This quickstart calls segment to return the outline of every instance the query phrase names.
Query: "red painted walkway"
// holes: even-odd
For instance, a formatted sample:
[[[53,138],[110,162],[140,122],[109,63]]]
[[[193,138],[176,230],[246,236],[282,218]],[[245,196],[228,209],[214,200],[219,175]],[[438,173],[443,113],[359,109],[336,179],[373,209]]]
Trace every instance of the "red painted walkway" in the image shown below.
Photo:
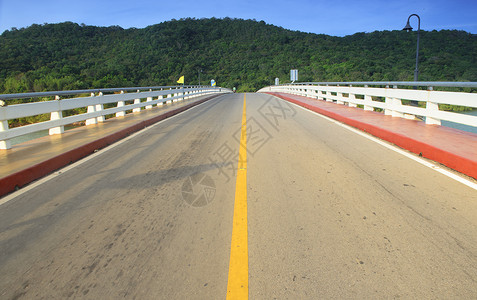
[[[359,109],[315,99],[283,93],[267,93],[281,98],[364,131],[384,140],[388,141],[400,147],[435,161],[469,176],[477,179],[477,134],[467,132],[442,126],[434,125],[427,125],[423,122],[388,116],[381,113]]]

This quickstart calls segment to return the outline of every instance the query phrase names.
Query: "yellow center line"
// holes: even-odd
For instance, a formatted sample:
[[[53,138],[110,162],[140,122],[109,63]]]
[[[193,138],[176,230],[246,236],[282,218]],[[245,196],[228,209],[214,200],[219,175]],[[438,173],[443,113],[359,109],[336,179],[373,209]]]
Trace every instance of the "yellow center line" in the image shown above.
[[[232,236],[229,269],[227,293],[227,299],[248,299],[248,240],[247,217],[247,181],[246,177],[247,163],[247,156],[246,143],[247,139],[246,132],[246,97],[244,94],[244,99],[242,120],[240,146],[237,178],[236,185],[234,211]]]

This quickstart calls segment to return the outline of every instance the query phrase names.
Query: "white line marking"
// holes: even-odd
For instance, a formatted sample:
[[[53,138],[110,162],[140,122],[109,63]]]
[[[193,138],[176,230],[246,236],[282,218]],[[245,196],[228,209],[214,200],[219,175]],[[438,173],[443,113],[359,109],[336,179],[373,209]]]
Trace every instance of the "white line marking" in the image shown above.
[[[106,147],[101,149],[97,152],[87,156],[79,160],[72,164],[55,171],[53,173],[35,181],[8,195],[0,199],[0,206],[17,197],[47,182],[72,169],[95,158],[100,155],[105,153],[110,150],[114,148],[144,132],[157,126],[163,122],[170,120],[192,109],[200,106],[209,102],[210,101],[205,102],[197,105],[177,114],[153,124],[130,135]],[[218,96],[215,100],[220,98],[222,96]]]
[[[430,162],[418,156],[405,151],[405,150],[384,140],[379,139],[371,134],[367,133],[348,125],[340,122],[329,117],[325,116],[313,111],[291,102],[288,102],[308,112],[310,112],[331,122],[342,127],[362,136],[387,148],[411,159],[440,173],[461,183],[477,191],[477,185],[475,182],[444,169],[435,163]],[[287,101],[280,98],[280,100]]]

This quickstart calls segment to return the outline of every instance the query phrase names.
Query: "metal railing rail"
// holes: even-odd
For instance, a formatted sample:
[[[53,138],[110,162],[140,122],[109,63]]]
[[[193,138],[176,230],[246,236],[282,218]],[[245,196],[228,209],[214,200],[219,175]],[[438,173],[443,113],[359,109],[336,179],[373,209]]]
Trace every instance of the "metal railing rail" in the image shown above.
[[[116,88],[88,89],[84,90],[55,91],[41,92],[24,93],[16,94],[0,94],[0,100],[21,99],[32,98],[51,97],[71,95],[87,94],[96,93],[109,93],[139,91],[150,91],[154,90],[175,89],[182,89],[182,86],[154,86],[150,87],[138,87]],[[210,86],[184,86],[184,88],[207,88]]]
[[[462,106],[477,109],[477,93],[465,92],[437,91],[433,87],[473,88],[477,87],[477,82],[308,82],[271,86],[263,88],[257,92],[283,92],[350,106],[355,107],[361,106],[365,110],[383,110],[385,115],[413,119],[417,116],[424,116],[426,124],[441,124],[441,120],[477,127],[477,116],[439,110],[439,104]],[[425,104],[420,107],[411,104],[417,101]],[[426,86],[426,90],[412,88],[416,86]],[[408,104],[402,102],[407,99]]]
[[[55,96],[55,100],[9,105],[0,106],[0,149],[11,149],[10,139],[27,134],[48,129],[50,135],[63,133],[65,125],[86,121],[86,125],[104,122],[107,115],[113,114],[117,117],[125,116],[127,111],[138,112],[143,108],[150,109],[155,105],[160,107],[164,104],[213,93],[228,93],[233,91],[224,88],[205,86],[166,86],[162,87],[121,88],[46,92],[39,93],[5,94],[0,96],[1,100],[49,97]],[[39,115],[50,114],[51,120],[13,128],[9,128],[8,120]],[[64,117],[62,112],[78,108],[87,108],[87,112]],[[63,99],[59,96],[89,94],[89,97],[80,97]],[[115,106],[106,109],[104,105]],[[128,91],[136,91],[131,93],[125,93]],[[143,92],[140,90],[148,90]]]
[[[410,86],[441,87],[449,87],[472,88],[477,88],[477,82],[437,82],[415,81],[376,81],[372,82],[304,82],[289,84],[282,84],[285,85],[295,85],[299,86],[304,85],[334,85],[339,86],[348,85],[357,86],[361,85],[376,86]]]

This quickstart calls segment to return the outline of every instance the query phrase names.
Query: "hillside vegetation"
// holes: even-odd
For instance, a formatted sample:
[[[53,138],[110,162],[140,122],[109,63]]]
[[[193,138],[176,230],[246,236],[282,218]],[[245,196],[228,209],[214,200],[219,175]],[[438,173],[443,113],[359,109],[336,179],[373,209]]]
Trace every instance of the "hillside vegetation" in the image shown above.
[[[400,81],[413,80],[416,45],[416,32],[388,31],[361,33],[343,37],[337,37],[292,31],[252,20],[211,18],[174,20],[140,29],[123,29],[117,26],[103,27],[80,25],[69,22],[57,24],[33,25],[27,28],[5,31],[0,37],[0,93],[14,93],[38,91],[160,85],[174,85],[179,76],[185,75],[186,84],[198,84],[198,70],[203,70],[201,77],[202,85],[213,78],[222,86],[231,88],[235,86],[240,91],[255,91],[264,86],[273,84],[275,76],[282,82],[289,81],[289,69],[299,69],[299,81]],[[477,81],[477,36],[466,32],[445,30],[441,31],[421,31],[420,58],[420,81]]]

